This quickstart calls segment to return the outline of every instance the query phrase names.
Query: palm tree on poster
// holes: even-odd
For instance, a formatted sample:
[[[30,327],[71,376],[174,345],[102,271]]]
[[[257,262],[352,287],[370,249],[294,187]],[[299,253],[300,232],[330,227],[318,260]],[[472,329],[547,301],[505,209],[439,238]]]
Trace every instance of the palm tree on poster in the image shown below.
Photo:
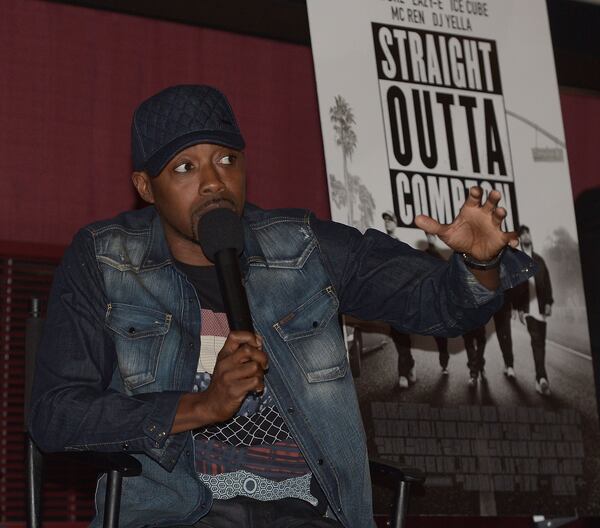
[[[357,144],[357,138],[352,126],[356,123],[354,117],[351,107],[341,95],[335,96],[335,104],[329,110],[330,117],[336,136],[336,144],[342,147],[343,161],[343,167],[345,194],[345,198],[340,201],[348,203],[348,225],[354,225],[354,190],[352,184],[352,179],[349,173],[347,161],[351,159]]]

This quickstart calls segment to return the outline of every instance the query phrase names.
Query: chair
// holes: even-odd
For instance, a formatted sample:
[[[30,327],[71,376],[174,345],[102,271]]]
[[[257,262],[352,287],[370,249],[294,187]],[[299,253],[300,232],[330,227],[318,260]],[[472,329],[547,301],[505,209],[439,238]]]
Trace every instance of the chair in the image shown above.
[[[79,463],[91,466],[99,472],[108,474],[104,516],[104,528],[118,528],[122,479],[139,475],[142,468],[138,460],[124,453],[103,453],[90,451],[74,453],[42,454],[31,438],[25,426],[27,498],[27,528],[41,528],[41,494],[44,456],[62,457],[65,461]],[[425,477],[421,470],[401,466],[388,461],[370,459],[370,469],[373,479],[392,484],[395,488],[393,509],[389,524],[390,528],[405,528],[410,488],[415,484],[423,484]],[[32,299],[31,314],[26,323],[26,370],[25,425],[28,421],[35,356],[40,339],[44,321],[40,316],[40,304],[38,299]]]
[[[27,528],[41,528],[42,524],[41,509],[41,494],[43,474],[44,456],[50,456],[64,459],[64,463],[77,463],[92,467],[100,473],[107,473],[107,484],[104,517],[104,528],[118,528],[122,478],[135,476],[141,474],[141,464],[133,457],[124,453],[103,453],[90,451],[79,453],[58,454],[44,455],[37,447],[29,434],[25,425],[26,471],[27,493],[27,513],[26,522]],[[35,357],[43,326],[43,320],[40,316],[40,303],[38,299],[32,299],[31,308],[31,316],[27,319],[25,339],[26,349],[25,423],[28,423]]]
[[[374,481],[388,482],[395,488],[393,506],[389,523],[389,528],[405,528],[409,502],[410,491],[413,486],[423,486],[425,479],[425,475],[420,469],[406,467],[387,460],[370,458],[369,463],[371,476]]]

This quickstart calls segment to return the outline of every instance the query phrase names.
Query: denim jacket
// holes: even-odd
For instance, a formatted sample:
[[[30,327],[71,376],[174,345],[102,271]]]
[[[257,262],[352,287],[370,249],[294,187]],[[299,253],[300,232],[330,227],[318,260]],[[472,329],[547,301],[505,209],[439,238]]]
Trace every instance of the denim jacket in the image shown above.
[[[134,454],[143,465],[142,476],[123,479],[121,527],[191,525],[210,510],[212,498],[195,474],[193,439],[190,431],[169,435],[180,396],[192,389],[200,347],[200,303],[192,285],[174,265],[156,209],[149,207],[83,228],[75,237],[55,275],[36,371],[30,429],[39,446],[46,451],[123,450]],[[248,204],[244,212],[245,248],[241,263],[255,329],[263,338],[270,365],[266,380],[279,410],[329,501],[329,510],[346,527],[373,527],[370,482],[365,437],[337,313],[387,321],[403,332],[457,336],[486,322],[502,303],[502,294],[488,291],[476,281],[458,256],[445,263],[372,229],[361,235],[356,229],[320,220],[303,210],[264,211]],[[514,286],[533,273],[533,263],[521,252],[507,250],[501,266],[501,291]],[[98,514],[91,526],[100,526],[104,496],[104,479],[100,479],[96,498]]]

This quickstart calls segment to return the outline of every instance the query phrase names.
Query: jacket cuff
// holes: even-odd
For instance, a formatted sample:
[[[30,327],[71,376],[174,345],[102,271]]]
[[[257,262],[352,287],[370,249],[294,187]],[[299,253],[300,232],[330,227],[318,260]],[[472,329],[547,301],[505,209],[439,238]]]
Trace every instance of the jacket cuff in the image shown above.
[[[183,432],[175,434],[170,434],[180,399],[184,393],[179,391],[165,391],[156,398],[154,408],[143,424],[142,429],[146,436],[144,443],[144,452],[169,472],[173,469],[186,443],[190,432]],[[136,398],[144,399],[144,394],[136,395]]]
[[[500,285],[498,289],[493,291],[488,289],[480,283],[458,254],[454,253],[451,259],[452,274],[454,277],[453,283],[459,285],[466,286],[466,292],[457,293],[458,297],[466,295],[471,299],[469,303],[477,307],[486,304],[506,290],[510,289],[525,281],[536,272],[536,266],[532,259],[524,253],[520,251],[509,247],[504,253],[501,260],[499,268],[500,280]]]
[[[181,391],[168,391],[162,393],[158,396],[153,394],[154,400],[154,408],[142,425],[142,429],[152,443],[154,448],[162,448],[164,445],[171,429],[176,415],[179,401],[183,394]],[[136,395],[136,399],[144,399],[144,394]]]
[[[501,261],[500,276],[501,284],[500,288],[504,291],[508,290],[527,280],[537,272],[538,267],[533,260],[523,252],[509,247],[505,252]]]

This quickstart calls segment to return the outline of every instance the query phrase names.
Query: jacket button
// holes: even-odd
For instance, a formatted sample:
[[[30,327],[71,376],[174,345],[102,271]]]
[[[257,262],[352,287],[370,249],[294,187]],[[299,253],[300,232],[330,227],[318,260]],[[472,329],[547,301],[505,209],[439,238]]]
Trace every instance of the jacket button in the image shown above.
[[[318,327],[318,323],[317,321],[313,321],[312,326],[314,327],[312,328],[316,328]]]
[[[318,465],[323,465],[324,462],[322,458],[319,458],[317,462],[318,462]]]
[[[186,450],[185,455],[189,457],[190,455],[190,451],[188,450]]]
[[[293,414],[295,410],[293,407],[288,407],[287,411],[288,413]]]
[[[136,333],[136,329],[134,327],[130,327],[128,331],[130,334],[134,334]]]
[[[130,448],[129,447],[128,443],[124,443],[122,446],[122,449],[126,451]]]

